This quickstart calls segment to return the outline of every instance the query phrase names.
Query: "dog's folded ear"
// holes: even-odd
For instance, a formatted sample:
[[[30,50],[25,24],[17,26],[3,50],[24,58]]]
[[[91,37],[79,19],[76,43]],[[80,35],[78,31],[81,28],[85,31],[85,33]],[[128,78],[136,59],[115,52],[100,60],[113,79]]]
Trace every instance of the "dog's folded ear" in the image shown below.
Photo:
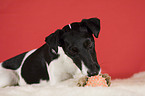
[[[59,29],[57,30],[53,33],[49,35],[49,36],[45,38],[45,41],[49,47],[55,51],[57,54],[58,50],[58,46],[60,45],[59,39],[60,41],[60,35],[61,35],[63,31]]]
[[[89,32],[93,32],[91,33],[94,34],[94,35],[97,39],[100,31],[100,20],[97,18],[91,18],[89,19],[83,19],[81,22],[82,24],[86,26]]]

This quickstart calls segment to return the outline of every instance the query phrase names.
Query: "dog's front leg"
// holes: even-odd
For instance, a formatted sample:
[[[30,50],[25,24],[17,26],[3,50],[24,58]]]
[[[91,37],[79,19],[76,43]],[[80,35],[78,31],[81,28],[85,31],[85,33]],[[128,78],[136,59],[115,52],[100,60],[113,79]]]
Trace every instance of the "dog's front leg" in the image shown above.
[[[81,76],[77,78],[71,78],[63,81],[57,84],[60,86],[64,86],[77,87],[82,87],[86,84],[87,76]]]
[[[77,71],[74,76],[74,79],[76,83],[76,86],[81,87],[85,85],[86,83],[86,81],[88,77],[87,76],[82,74],[83,73],[79,71],[81,70],[77,70]]]
[[[56,84],[59,86],[64,86],[77,87],[75,86],[79,87],[83,87],[85,85],[87,78],[87,76],[83,75],[78,69],[78,71],[73,73],[72,75],[71,73],[71,78],[66,79],[61,81],[58,83]],[[61,76],[62,77],[65,75]]]
[[[88,77],[86,76],[82,76],[82,77],[78,79],[77,84],[78,87],[81,87],[85,85],[86,83],[86,81]]]

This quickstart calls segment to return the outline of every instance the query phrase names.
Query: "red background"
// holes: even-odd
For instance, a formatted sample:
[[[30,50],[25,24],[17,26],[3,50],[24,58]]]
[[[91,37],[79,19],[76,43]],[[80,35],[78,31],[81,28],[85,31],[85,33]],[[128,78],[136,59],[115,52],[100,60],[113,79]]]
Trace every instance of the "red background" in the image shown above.
[[[145,0],[0,0],[0,61],[3,61],[11,57],[26,51],[39,47],[46,42],[44,42],[45,37],[56,30],[56,29],[61,28],[65,25],[75,21],[80,21],[84,18],[96,17],[100,18],[101,22],[101,31],[98,39],[96,39],[96,48],[97,52],[98,60],[102,68],[102,72],[108,73],[114,78],[125,78],[130,76],[134,73],[139,72],[145,70]]]

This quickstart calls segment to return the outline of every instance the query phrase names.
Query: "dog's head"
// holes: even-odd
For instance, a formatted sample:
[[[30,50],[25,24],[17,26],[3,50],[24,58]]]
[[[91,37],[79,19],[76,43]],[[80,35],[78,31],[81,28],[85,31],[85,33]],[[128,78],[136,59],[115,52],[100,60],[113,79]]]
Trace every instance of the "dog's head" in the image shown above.
[[[89,19],[84,19],[80,22],[76,22],[65,26],[60,30],[58,30],[54,33],[53,33],[46,38],[46,40],[47,44],[51,47],[49,48],[53,49],[57,54],[58,50],[58,46],[62,47],[65,54],[73,60],[73,61],[82,72],[84,74],[90,76],[96,75],[99,73],[100,69],[100,67],[97,61],[95,49],[95,42],[93,36],[94,35],[97,39],[100,31],[100,20],[96,18],[91,18]]]

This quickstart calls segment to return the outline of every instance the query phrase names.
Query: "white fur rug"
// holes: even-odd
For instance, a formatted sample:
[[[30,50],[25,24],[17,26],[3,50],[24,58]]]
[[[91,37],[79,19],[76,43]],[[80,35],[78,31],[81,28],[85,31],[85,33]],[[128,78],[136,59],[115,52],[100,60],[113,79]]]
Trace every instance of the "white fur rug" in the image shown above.
[[[60,84],[57,86],[49,86],[49,84],[45,83],[34,85],[33,85],[17,86],[2,88],[0,88],[0,96],[145,96],[145,72],[141,72],[139,73],[134,75],[130,78],[126,79],[117,79],[112,81],[112,83],[111,87],[92,87],[71,87],[66,85],[68,84]],[[69,83],[68,81],[67,83]]]

